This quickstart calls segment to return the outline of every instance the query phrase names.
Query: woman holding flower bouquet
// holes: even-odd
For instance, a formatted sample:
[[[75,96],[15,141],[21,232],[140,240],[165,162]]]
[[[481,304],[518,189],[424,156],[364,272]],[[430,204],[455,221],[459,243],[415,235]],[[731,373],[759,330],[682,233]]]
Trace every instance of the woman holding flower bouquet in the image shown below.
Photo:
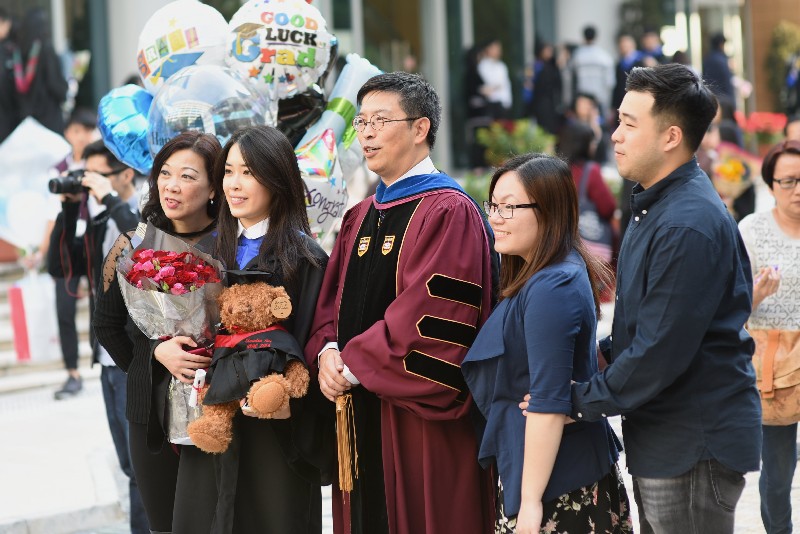
[[[302,347],[306,342],[328,256],[311,237],[306,211],[304,188],[293,147],[284,135],[271,126],[247,127],[235,133],[223,149],[215,164],[214,183],[224,191],[219,217],[216,254],[229,268],[257,272],[258,276],[274,286],[284,286],[290,297],[293,313],[281,323]],[[219,515],[225,513],[225,524],[215,526],[212,532],[309,533],[321,531],[321,483],[329,483],[330,473],[326,462],[333,457],[332,439],[325,448],[323,436],[334,436],[332,421],[327,433],[314,405],[319,389],[311,386],[306,397],[291,400],[289,419],[257,419],[240,410],[234,418],[232,443],[220,458],[222,484],[219,493]],[[198,507],[213,506],[213,502],[197,501]]]
[[[196,369],[208,367],[212,358],[184,351],[184,345],[193,347],[198,344],[188,336],[177,336],[167,341],[151,341],[131,320],[117,277],[117,260],[132,247],[133,231],[121,235],[105,260],[102,287],[98,288],[98,296],[93,324],[97,338],[128,376],[127,405],[130,453],[152,532],[207,532],[214,509],[195,508],[195,501],[206,495],[211,499],[216,498],[216,486],[213,478],[214,468],[212,457],[193,447],[172,447],[166,440],[164,418],[170,377],[191,385]],[[196,132],[184,132],[166,143],[155,157],[149,180],[149,196],[141,216],[150,225],[203,251],[211,252],[215,239],[216,218],[222,193],[220,184],[211,180],[213,165],[221,147],[215,136]]]

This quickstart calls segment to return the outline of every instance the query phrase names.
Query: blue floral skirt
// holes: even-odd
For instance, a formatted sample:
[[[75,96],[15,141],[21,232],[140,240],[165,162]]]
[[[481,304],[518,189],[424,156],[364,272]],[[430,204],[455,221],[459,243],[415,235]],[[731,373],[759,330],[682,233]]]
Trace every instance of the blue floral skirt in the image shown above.
[[[594,484],[576,489],[553,500],[543,503],[543,515],[541,529],[541,534],[567,533],[572,534],[627,534],[634,533],[627,493],[619,469],[616,464],[611,472]],[[498,480],[498,493],[496,513],[495,534],[513,534],[516,530],[516,516],[508,517],[504,514],[502,482]]]

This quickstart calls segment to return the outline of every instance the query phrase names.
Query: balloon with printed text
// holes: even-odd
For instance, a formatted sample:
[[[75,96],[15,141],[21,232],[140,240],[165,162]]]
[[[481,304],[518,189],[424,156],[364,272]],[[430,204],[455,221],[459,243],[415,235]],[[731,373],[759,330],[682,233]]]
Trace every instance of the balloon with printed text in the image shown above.
[[[225,65],[225,46],[228,30],[228,25],[225,19],[216,9],[197,0],[177,0],[167,4],[155,12],[148,20],[139,36],[136,60],[140,77],[146,90],[154,96],[169,78],[184,68],[193,65]]]
[[[336,45],[336,38],[328,32],[326,22],[317,8],[302,0],[249,0],[231,18],[226,46],[227,52],[226,59],[228,66],[250,79],[252,83],[264,88],[273,99],[273,105],[277,107],[277,100],[291,98],[304,92],[320,79],[332,60],[330,49]]]

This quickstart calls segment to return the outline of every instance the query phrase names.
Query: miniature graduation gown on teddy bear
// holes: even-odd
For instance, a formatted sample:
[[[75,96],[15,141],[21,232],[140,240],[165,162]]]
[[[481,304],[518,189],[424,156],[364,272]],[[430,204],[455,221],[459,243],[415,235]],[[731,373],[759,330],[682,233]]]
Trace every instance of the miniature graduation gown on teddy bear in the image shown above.
[[[221,321],[225,329],[216,336],[212,362],[206,379],[211,384],[199,393],[203,404],[203,415],[189,425],[188,432],[194,443],[205,452],[220,453],[226,450],[232,438],[232,419],[239,408],[265,419],[289,417],[289,399],[302,397],[308,390],[309,376],[302,349],[292,335],[277,323],[291,314],[291,303],[284,287],[275,287],[263,282],[246,284],[235,284],[225,289],[219,298]],[[247,403],[242,405],[241,400],[247,398]]]

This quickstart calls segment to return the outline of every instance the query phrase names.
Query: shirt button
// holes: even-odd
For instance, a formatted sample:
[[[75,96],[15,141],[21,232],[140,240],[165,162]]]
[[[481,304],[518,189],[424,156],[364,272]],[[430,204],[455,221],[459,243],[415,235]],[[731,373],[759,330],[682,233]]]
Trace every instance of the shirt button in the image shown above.
[[[579,419],[583,417],[582,413],[579,412],[576,414]]]
[[[601,413],[601,416],[605,418],[608,416],[604,413]]]
[[[621,416],[621,420],[626,420],[626,417],[625,416]]]
[[[638,222],[640,219],[640,218],[641,217],[637,216],[633,219]]]
[[[642,214],[647,214],[647,210],[642,210]]]

